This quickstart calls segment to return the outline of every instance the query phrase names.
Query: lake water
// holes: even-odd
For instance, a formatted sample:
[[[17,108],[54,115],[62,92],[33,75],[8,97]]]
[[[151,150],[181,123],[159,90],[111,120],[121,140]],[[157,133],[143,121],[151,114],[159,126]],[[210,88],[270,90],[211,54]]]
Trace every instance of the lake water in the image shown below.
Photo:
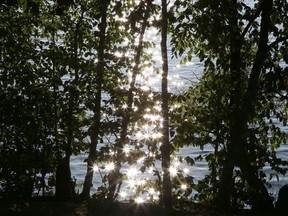
[[[197,77],[201,74],[202,66],[198,58],[193,58],[191,62],[185,65],[180,65],[178,59],[173,59],[169,61],[169,72],[170,76],[169,83],[170,92],[181,92],[195,81],[197,81]],[[173,160],[173,166],[178,169],[182,169],[185,174],[193,176],[196,181],[204,178],[209,172],[206,161],[198,161],[191,167]],[[71,168],[72,176],[76,176],[77,182],[83,182],[86,174],[86,163],[83,162],[88,155],[82,154],[71,158]],[[176,155],[183,156],[190,156],[196,158],[199,154],[206,155],[214,150],[208,146],[204,150],[194,147],[187,147],[179,151]],[[133,184],[141,184],[141,180],[145,181],[153,178],[153,174],[150,169],[144,173],[137,171],[141,163],[139,160],[139,165],[135,166],[134,173],[129,176],[135,180]],[[280,187],[288,183],[288,177],[279,175],[279,182],[275,177],[270,181],[272,184],[272,188],[270,188],[270,192],[276,195]],[[159,46],[160,42],[159,37],[155,36],[155,31],[151,30],[146,36],[146,40],[154,40],[157,45],[156,50],[153,51],[156,59],[160,62],[160,50]],[[98,169],[94,173],[92,194],[96,191],[96,188],[102,185],[101,174],[103,175],[106,171],[102,169],[100,174]],[[288,149],[288,145],[282,145],[277,151],[277,156],[287,161]],[[151,84],[155,90],[160,90],[161,86],[160,79],[156,79],[156,75],[151,74]],[[129,182],[125,182],[122,187],[123,191],[129,193],[134,192]],[[124,164],[122,171],[123,173],[128,172],[128,170],[132,168]],[[267,165],[264,169],[267,174],[273,173]],[[160,169],[160,163],[158,162],[155,166]],[[252,6],[253,1],[246,1]],[[79,188],[80,192],[83,188]]]

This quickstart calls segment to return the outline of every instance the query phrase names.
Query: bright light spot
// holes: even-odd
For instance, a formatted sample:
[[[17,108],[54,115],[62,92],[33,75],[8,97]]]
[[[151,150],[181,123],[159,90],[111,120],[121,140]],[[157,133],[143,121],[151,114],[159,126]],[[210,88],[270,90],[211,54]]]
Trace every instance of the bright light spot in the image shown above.
[[[185,174],[189,173],[189,169],[188,168],[184,168],[183,171]]]
[[[153,200],[157,201],[158,199],[159,201],[159,196],[155,195],[153,196]]]
[[[153,167],[151,167],[148,169],[148,173],[151,174],[153,173]]]
[[[136,168],[132,167],[133,168],[128,169],[127,174],[128,177],[132,177],[136,176],[138,172]]]
[[[127,192],[123,191],[120,192],[120,197],[122,198],[126,198],[128,196]]]
[[[150,135],[149,133],[145,133],[144,135],[143,133],[143,137],[146,139],[147,139],[151,136]]]
[[[146,181],[145,179],[139,179],[141,180],[137,180],[136,184],[140,186],[143,185],[145,185]]]
[[[141,197],[137,197],[135,200],[136,203],[139,204],[144,203],[146,201]]]
[[[187,189],[187,185],[186,184],[182,184],[181,187],[182,190],[186,190]]]
[[[180,166],[180,162],[176,159],[176,162],[175,160],[174,165],[177,166],[175,167]]]
[[[149,91],[151,89],[147,86],[141,86],[141,90],[144,91]]]
[[[154,108],[155,110],[160,111],[161,111],[161,106],[159,105],[155,105]]]
[[[152,134],[152,138],[154,139],[161,138],[162,137],[162,133],[159,132],[157,133]]]
[[[125,145],[123,149],[123,150],[127,155],[130,151],[130,150],[129,146]]]
[[[122,107],[124,108],[122,109],[127,109],[128,105],[126,104],[125,103]]]
[[[98,58],[95,58],[94,61],[95,64],[99,62]]]
[[[99,167],[95,164],[93,167],[94,172],[95,171],[98,171],[99,169]]]
[[[142,157],[138,159],[137,162],[138,163],[142,163],[145,159],[145,157]]]
[[[125,30],[125,27],[123,26],[119,26],[118,29],[121,30]]]
[[[131,187],[129,188],[134,188],[136,185],[136,181],[134,179],[130,179],[129,181],[128,179],[128,185]]]
[[[171,176],[176,176],[177,174],[177,169],[174,167],[170,167],[169,169]]]
[[[155,193],[155,189],[153,188],[149,188],[148,193],[150,194],[154,194]]]
[[[107,164],[105,168],[106,168],[107,171],[111,171],[114,170],[115,166],[113,162],[112,162],[108,164]]]
[[[114,53],[115,56],[119,58],[123,56],[123,54],[117,51]]]
[[[150,115],[149,114],[145,114],[143,117],[145,118],[143,119],[149,119],[150,117]]]
[[[147,124],[146,124],[142,127],[147,130],[148,128],[149,130],[149,125]]]

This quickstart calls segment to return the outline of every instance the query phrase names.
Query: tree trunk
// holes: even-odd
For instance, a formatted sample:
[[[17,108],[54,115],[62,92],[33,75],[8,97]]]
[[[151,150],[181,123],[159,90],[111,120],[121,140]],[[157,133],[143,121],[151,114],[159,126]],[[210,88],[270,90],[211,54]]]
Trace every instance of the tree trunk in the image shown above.
[[[145,13],[143,17],[143,23],[140,31],[138,47],[136,47],[136,54],[134,58],[135,65],[132,70],[132,79],[129,88],[127,96],[128,96],[126,114],[123,118],[123,120],[120,137],[116,142],[115,147],[115,152],[116,152],[114,161],[115,167],[110,176],[109,181],[109,187],[108,200],[114,200],[118,194],[116,190],[118,184],[119,190],[122,183],[122,175],[120,172],[123,152],[123,148],[127,138],[127,134],[128,126],[131,121],[131,116],[133,109],[132,110],[133,102],[133,92],[135,91],[136,77],[139,72],[139,67],[141,55],[143,51],[143,44],[144,34],[149,23],[148,20],[152,1],[147,1]],[[142,6],[141,8],[145,7],[145,1],[141,1]]]
[[[62,200],[66,200],[72,198],[73,193],[74,189],[72,186],[71,181],[70,163],[70,159],[69,157],[65,157],[58,161],[58,163],[56,173],[56,198]]]
[[[259,80],[265,59],[267,57],[268,45],[269,28],[271,23],[270,16],[272,12],[273,0],[263,0],[260,6],[262,9],[261,17],[260,34],[260,39],[258,44],[258,48],[252,70],[249,79],[247,91],[243,100],[242,121],[243,121],[242,126],[245,122],[246,132],[248,127],[247,125],[253,116],[255,112],[254,108],[257,97],[257,93]],[[272,199],[270,197],[266,187],[260,179],[255,168],[251,165],[251,161],[247,161],[248,155],[247,136],[244,143],[245,145],[243,154],[239,154],[239,165],[245,179],[249,185],[252,190],[252,208],[259,210],[271,210],[274,208]]]
[[[93,179],[93,169],[96,158],[96,152],[98,141],[98,137],[100,132],[101,122],[101,103],[102,99],[101,97],[102,91],[102,87],[104,72],[105,64],[104,59],[105,61],[104,53],[106,45],[106,38],[107,16],[107,8],[109,4],[110,0],[103,0],[100,5],[101,21],[99,25],[99,33],[100,37],[98,51],[98,60],[96,68],[96,73],[97,71],[95,82],[97,83],[96,94],[96,99],[93,110],[94,116],[92,121],[91,130],[91,140],[87,162],[87,171],[84,182],[82,194],[83,197],[90,197],[90,190],[93,185],[92,183]]]
[[[230,28],[230,42],[229,40],[230,48],[230,72],[231,82],[233,85],[231,90],[230,101],[231,113],[229,121],[230,135],[230,139],[227,144],[225,159],[223,166],[223,170],[220,179],[220,185],[218,194],[216,200],[217,205],[223,208],[231,208],[231,198],[234,186],[233,173],[234,168],[236,164],[237,148],[241,145],[237,136],[240,132],[238,127],[239,115],[239,109],[241,106],[241,92],[240,90],[243,85],[241,77],[240,60],[241,41],[240,43],[240,30],[238,26],[238,19],[236,15],[238,14],[237,7],[237,0],[231,0],[226,4],[229,4],[230,13],[229,14],[229,19],[228,23]]]
[[[79,82],[79,77],[78,54],[78,47],[79,49],[78,42],[79,27],[82,21],[82,17],[81,16],[75,27],[74,36],[73,59],[74,79],[71,83],[68,89],[69,89],[68,114],[67,112],[67,129],[66,133],[67,141],[66,145],[64,147],[65,154],[65,158],[61,158],[58,164],[56,174],[56,192],[59,191],[56,195],[59,199],[65,199],[73,197],[75,192],[72,182],[71,176],[70,163],[70,158],[72,154],[72,150],[74,142],[75,131],[74,120],[74,113],[77,108],[79,104],[79,93],[77,89]]]
[[[169,99],[168,88],[168,68],[167,45],[167,35],[168,23],[167,4],[167,0],[162,0],[162,21],[161,25],[162,29],[161,34],[161,44],[162,62],[163,60],[162,67],[162,107],[163,125],[162,144],[161,149],[162,157],[163,179],[163,200],[164,204],[167,209],[171,209],[172,207],[171,181],[170,176],[170,160],[171,148],[169,140],[169,115],[168,117],[169,112],[168,103]]]
[[[231,101],[231,110],[232,110],[230,122],[230,142],[227,148],[226,162],[224,165],[221,181],[221,185],[219,189],[218,199],[223,206],[228,207],[230,206],[230,201],[233,184],[232,178],[234,166],[239,166],[243,174],[244,180],[248,183],[251,193],[252,208],[259,210],[269,210],[273,209],[273,203],[265,186],[260,180],[256,170],[251,163],[256,162],[249,160],[248,144],[247,140],[248,128],[249,123],[255,114],[254,105],[257,99],[258,83],[262,68],[267,52],[268,34],[269,32],[270,18],[273,2],[272,0],[263,0],[260,6],[262,11],[261,16],[261,22],[260,39],[258,45],[258,49],[248,82],[248,86],[243,95],[239,94],[241,87],[240,77],[236,77],[238,73],[240,76],[240,70],[238,70],[237,62],[240,62],[240,55],[235,54],[235,50],[240,49],[240,44],[235,43],[233,38],[231,42],[231,66],[232,82],[237,83],[236,88],[232,90]],[[238,34],[233,37],[237,40]],[[236,52],[240,54],[240,50]]]

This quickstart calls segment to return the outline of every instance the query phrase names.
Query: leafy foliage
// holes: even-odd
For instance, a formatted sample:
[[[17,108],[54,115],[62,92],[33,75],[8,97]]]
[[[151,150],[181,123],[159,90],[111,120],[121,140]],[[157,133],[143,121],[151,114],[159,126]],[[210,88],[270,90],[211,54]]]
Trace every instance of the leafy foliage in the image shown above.
[[[241,168],[239,171],[234,170],[233,178],[234,186],[233,192],[228,196],[237,197],[242,197],[242,201],[247,202],[246,193],[242,193],[245,189],[245,182],[255,178],[246,176],[241,160],[248,160],[257,174],[254,174],[264,183],[267,179],[262,169],[266,163],[270,163],[272,169],[285,173],[286,162],[276,157],[275,150],[282,144],[287,142],[287,136],[282,126],[286,125],[283,115],[287,115],[287,109],[281,105],[287,103],[281,95],[286,94],[282,90],[274,88],[273,93],[264,87],[267,78],[276,85],[280,82],[269,78],[272,73],[283,80],[282,84],[287,85],[286,79],[287,61],[282,57],[286,55],[280,47],[287,43],[287,36],[281,33],[286,27],[286,21],[279,23],[279,18],[284,18],[282,12],[277,15],[275,11],[281,8],[286,8],[288,4],[278,1],[274,1],[271,16],[271,23],[268,36],[273,38],[268,43],[268,52],[260,66],[256,66],[259,62],[259,50],[263,46],[265,37],[263,33],[265,21],[264,8],[265,1],[261,1],[252,7],[244,2],[208,1],[204,1],[177,3],[185,8],[176,7],[176,20],[182,20],[174,24],[172,42],[175,46],[173,50],[175,56],[184,55],[184,61],[190,61],[194,53],[203,63],[204,72],[198,84],[192,87],[183,95],[176,97],[177,103],[184,104],[179,110],[179,114],[174,119],[185,119],[183,124],[177,125],[177,136],[174,143],[181,146],[186,145],[195,145],[203,148],[208,144],[213,146],[215,150],[211,157],[206,158],[212,174],[198,185],[199,197],[205,201],[217,198],[218,188],[221,188],[218,183],[223,183],[227,177],[222,169],[227,162]],[[234,139],[234,130],[237,126],[239,135],[236,143]],[[210,185],[215,193],[211,196],[210,190],[204,191]],[[235,159],[242,150],[244,158]],[[259,70],[259,78],[255,79],[255,70]],[[242,181],[239,191],[235,186]],[[255,201],[256,197],[249,197],[250,201]],[[242,128],[238,127],[245,118]],[[255,98],[251,93],[255,88]],[[249,187],[258,187],[250,184]],[[237,115],[233,114],[236,109]]]
[[[94,197],[102,201],[109,199],[114,200],[121,195],[121,187],[125,189],[125,181],[131,183],[128,190],[134,190],[134,199],[141,195],[154,202],[164,198],[163,185],[171,176],[173,201],[195,199],[212,204],[219,204],[219,198],[223,195],[229,207],[257,206],[260,197],[265,197],[266,186],[270,179],[286,173],[288,164],[277,156],[276,151],[280,145],[287,143],[287,110],[288,56],[287,51],[288,5],[286,1],[278,0],[271,1],[263,0],[256,2],[212,0],[186,1],[176,0],[167,5],[168,32],[163,37],[169,36],[173,57],[182,59],[182,63],[188,63],[196,57],[200,59],[201,73],[199,80],[181,94],[175,95],[169,93],[165,94],[165,108],[161,100],[161,94],[152,87],[145,84],[148,79],[163,74],[159,68],[160,61],[151,54],[159,46],[145,37],[147,31],[165,29],[160,19],[163,7],[158,1],[106,0],[42,1],[23,0],[19,1],[3,1],[0,6],[0,155],[0,197],[26,197],[48,195],[54,192],[63,198],[70,198],[75,195],[75,179],[71,179],[70,156],[89,153],[87,173],[90,177],[86,192],[90,195],[95,165],[102,184],[96,189]],[[178,159],[189,167],[200,161],[208,164],[209,174],[199,181],[173,164]],[[177,157],[178,150],[191,146],[203,150],[198,157]],[[147,172],[153,176],[145,184],[134,180],[135,172],[140,175]],[[162,173],[163,167],[159,166],[161,159],[164,163],[171,159],[171,164],[165,166],[165,181]],[[269,176],[263,171],[267,163],[274,172]],[[166,157],[163,157],[163,135],[165,135]],[[227,194],[222,191],[225,185],[230,187]],[[132,173],[126,172],[128,167],[136,168]],[[207,146],[215,151],[206,153]],[[163,121],[166,129],[163,134]]]

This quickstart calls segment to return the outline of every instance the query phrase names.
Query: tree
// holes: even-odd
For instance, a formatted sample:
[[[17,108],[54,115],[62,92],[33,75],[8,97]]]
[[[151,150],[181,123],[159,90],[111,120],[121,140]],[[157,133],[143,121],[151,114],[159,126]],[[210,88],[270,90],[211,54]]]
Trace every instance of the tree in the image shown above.
[[[170,171],[170,161],[171,147],[169,139],[169,111],[168,104],[169,100],[168,87],[168,68],[167,45],[168,21],[167,4],[167,0],[163,0],[161,5],[162,9],[161,32],[161,44],[162,62],[163,60],[162,67],[162,109],[163,123],[162,144],[161,149],[162,157],[163,179],[163,202],[167,208],[171,208],[172,202]]]
[[[196,117],[205,116],[204,112],[209,108],[213,114],[218,115],[217,110],[221,109],[228,112],[220,116],[220,121],[213,117],[210,121],[198,122],[202,127],[206,128],[208,133],[200,134],[196,131],[191,133],[180,127],[186,135],[186,139],[192,135],[194,141],[202,145],[211,142],[222,146],[221,155],[216,149],[214,155],[220,159],[221,165],[217,194],[216,196],[217,204],[221,206],[231,207],[235,189],[235,181],[239,176],[242,181],[243,189],[247,190],[248,199],[253,208],[258,209],[262,208],[273,209],[272,201],[264,184],[265,180],[262,176],[265,176],[261,170],[266,162],[273,164],[280,160],[275,157],[275,147],[279,145],[279,140],[271,139],[263,139],[269,131],[276,136],[283,142],[285,140],[284,135],[279,128],[275,130],[270,115],[263,115],[263,104],[276,103],[284,98],[279,96],[278,86],[274,89],[272,95],[264,86],[271,73],[280,75],[286,81],[286,67],[278,61],[274,61],[276,52],[285,63],[285,54],[281,47],[287,43],[287,37],[279,28],[287,29],[286,20],[280,23],[279,18],[285,18],[283,11],[287,10],[287,4],[281,1],[261,1],[252,8],[243,2],[231,1],[215,1],[203,0],[195,3],[183,3],[185,10],[179,11],[177,18],[183,23],[176,23],[172,42],[175,46],[176,54],[182,54],[187,50],[187,57],[183,60],[190,60],[194,52],[204,64],[204,73],[199,88],[195,88],[196,92],[191,96],[203,107],[198,114],[191,110],[192,118]],[[222,93],[216,97],[220,100],[213,105],[211,96],[217,92]],[[203,91],[209,93],[209,101],[198,94]],[[273,104],[268,112],[279,113]],[[275,11],[280,8],[282,12],[277,15]],[[227,139],[227,143],[223,138],[218,139],[220,134]],[[282,117],[277,120],[285,125]],[[283,107],[281,113],[286,113],[287,109]],[[272,168],[278,169],[281,162]],[[273,40],[269,41],[270,35],[274,35]],[[269,149],[270,142],[274,148]],[[268,79],[272,83],[277,81]],[[176,5],[181,4],[180,0]],[[270,119],[269,124],[266,119]],[[208,87],[205,83],[209,83]]]
[[[124,152],[123,153],[124,146],[128,141],[128,129],[132,122],[135,122],[140,119],[139,116],[141,115],[137,115],[136,119],[132,118],[133,116],[134,94],[136,93],[137,89],[136,77],[140,74],[141,68],[140,70],[141,58],[143,55],[143,51],[145,47],[144,40],[144,35],[146,30],[149,26],[149,18],[153,8],[152,1],[141,1],[139,5],[137,5],[133,12],[130,13],[129,17],[128,22],[131,26],[131,36],[133,44],[136,43],[137,38],[139,40],[137,44],[131,49],[135,49],[135,53],[133,61],[134,65],[132,68],[132,75],[128,90],[125,95],[127,99],[125,103],[127,107],[125,105],[126,112],[123,116],[122,123],[119,131],[120,135],[116,140],[114,145],[115,157],[113,161],[115,165],[115,169],[111,173],[109,179],[109,190],[108,199],[113,200],[117,198],[120,187],[122,183],[122,175],[120,171],[122,165],[121,164],[125,162],[125,159],[123,158]],[[140,30],[133,26],[138,24],[138,22],[142,24]],[[115,190],[118,185],[118,191]]]
[[[96,158],[96,153],[97,145],[99,137],[101,124],[101,114],[102,88],[105,69],[105,48],[107,47],[106,43],[107,43],[106,39],[107,35],[106,29],[107,25],[107,14],[108,6],[110,1],[105,0],[104,2],[97,2],[97,6],[99,10],[101,20],[99,26],[99,43],[97,49],[97,53],[98,57],[96,69],[96,76],[93,80],[97,83],[95,98],[95,102],[93,104],[93,108],[92,110],[94,114],[90,129],[90,135],[91,141],[89,149],[89,155],[87,161],[87,172],[84,183],[83,188],[82,195],[88,197],[86,196],[90,196],[90,189],[92,185],[93,173],[93,169]]]
[[[2,179],[7,184],[15,185],[15,189],[21,187],[21,180],[26,179],[29,183],[30,191],[24,196],[31,196],[35,188],[39,192],[42,187],[42,196],[50,190],[49,186],[55,186],[52,180],[56,176],[56,192],[58,197],[67,198],[72,196],[73,190],[71,186],[70,161],[71,154],[81,151],[85,134],[83,130],[83,109],[80,108],[81,101],[77,96],[79,90],[83,91],[82,73],[87,70],[87,60],[79,57],[78,50],[83,51],[83,41],[77,34],[88,26],[81,25],[82,29],[76,27],[65,14],[57,15],[57,6],[51,2],[43,1],[31,5],[29,1],[24,1],[10,8],[5,5],[1,5],[2,15],[3,40],[1,57],[4,61],[1,70],[1,88],[3,108],[1,126],[1,153],[7,160],[4,166]],[[15,148],[16,156],[23,161],[16,166],[12,165],[16,160],[9,156]],[[8,178],[13,172],[16,176],[14,180]],[[14,29],[8,27],[15,21]],[[19,68],[17,62],[22,62]],[[4,191],[9,189],[4,186]],[[49,175],[49,185],[47,179]],[[11,19],[12,15],[15,20]]]
[[[40,81],[44,77],[43,74],[36,76],[40,69],[36,67],[40,61],[40,57],[36,50],[39,46],[39,42],[35,40],[30,40],[30,35],[38,36],[37,26],[38,22],[35,18],[35,14],[23,12],[18,4],[10,7],[5,4],[1,4],[0,8],[1,12],[1,50],[0,54],[1,62],[0,94],[1,100],[1,127],[0,132],[1,136],[0,141],[1,157],[5,159],[1,168],[1,193],[4,196],[12,196],[27,197],[31,196],[34,191],[34,185],[43,180],[44,173],[51,171],[48,167],[44,172],[44,167],[47,167],[48,162],[40,159],[44,156],[46,137],[50,131],[50,127],[47,114],[51,114],[49,106],[45,110],[44,108],[50,101],[43,98],[49,96],[49,92]],[[42,178],[39,177],[39,173],[42,173]],[[30,157],[31,152],[35,157]],[[46,159],[51,159],[49,154]],[[15,23],[12,28],[11,22]],[[45,187],[40,183],[41,187]]]

